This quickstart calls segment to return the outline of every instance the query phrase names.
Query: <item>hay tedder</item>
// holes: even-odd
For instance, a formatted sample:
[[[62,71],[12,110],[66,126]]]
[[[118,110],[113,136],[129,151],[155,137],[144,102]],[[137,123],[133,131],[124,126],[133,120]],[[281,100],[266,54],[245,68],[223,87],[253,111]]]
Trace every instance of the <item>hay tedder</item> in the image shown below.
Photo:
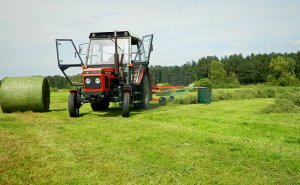
[[[183,88],[185,87],[181,86],[173,86],[169,85],[165,86],[152,86],[152,93],[156,96],[151,99],[159,102],[159,104],[163,105],[167,103],[167,101],[171,102],[176,98],[183,96],[181,95],[186,95],[188,91]]]
[[[127,31],[116,31],[112,32],[104,32],[90,33],[90,40],[87,46],[86,52],[84,55],[84,44],[79,45],[79,49],[77,50],[74,43],[71,39],[56,39],[56,46],[58,66],[67,79],[75,89],[71,90],[68,99],[69,116],[74,117],[78,117],[80,108],[83,103],[90,103],[93,111],[108,110],[110,102],[119,102],[121,108],[123,117],[128,117],[130,112],[130,104],[138,108],[147,108],[152,97],[152,91],[149,70],[149,63],[150,55],[153,49],[152,45],[153,35],[145,35],[142,39]],[[66,73],[66,69],[82,67],[81,79],[81,83],[74,83]],[[85,55],[85,63],[80,57]],[[68,56],[64,55],[68,52]],[[74,62],[76,59],[78,62]]]

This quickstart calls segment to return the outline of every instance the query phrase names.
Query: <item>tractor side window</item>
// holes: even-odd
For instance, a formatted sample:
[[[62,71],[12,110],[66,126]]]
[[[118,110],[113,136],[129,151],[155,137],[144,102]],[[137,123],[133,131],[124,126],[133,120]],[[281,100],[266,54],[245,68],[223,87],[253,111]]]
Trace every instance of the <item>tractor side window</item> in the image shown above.
[[[144,49],[143,44],[139,43],[138,44],[137,46],[136,44],[136,50],[137,48],[136,55],[133,59],[134,59],[134,62],[146,62],[145,52]]]
[[[153,35],[147,35],[142,38],[142,41],[139,41],[138,44],[138,50],[137,55],[134,60],[134,62],[149,62],[150,54],[153,49],[152,47],[152,43]]]
[[[150,53],[152,50],[152,40],[153,36],[145,36],[144,38],[143,36],[142,45],[144,51],[145,57],[145,58],[148,62],[149,59],[148,58],[150,54]]]
[[[137,45],[132,45],[131,52],[131,57],[133,61],[134,61],[137,55],[138,48],[137,50]]]
[[[123,39],[118,39],[118,46],[119,62],[121,59],[122,54],[124,55],[123,58],[123,64],[128,64],[129,62],[130,55],[129,54],[129,39],[127,38],[125,39],[121,38]]]
[[[88,63],[93,64],[100,64],[101,53],[97,51],[101,50],[100,49],[100,45],[93,43],[92,45],[91,43],[90,50],[89,60],[90,62]]]

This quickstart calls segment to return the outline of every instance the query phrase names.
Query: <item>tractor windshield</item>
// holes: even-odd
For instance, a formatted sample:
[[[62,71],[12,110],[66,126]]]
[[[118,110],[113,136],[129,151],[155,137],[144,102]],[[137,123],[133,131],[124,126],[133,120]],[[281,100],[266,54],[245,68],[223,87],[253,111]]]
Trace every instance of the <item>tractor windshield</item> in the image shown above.
[[[114,40],[113,40],[109,38],[104,38],[106,39],[91,39],[90,43],[89,50],[87,57],[87,65],[97,65],[114,64],[115,45]],[[130,54],[129,47],[129,39],[127,38],[119,38],[117,39],[119,59],[120,61],[121,59],[122,54],[124,54],[123,59],[123,63],[127,64],[130,60],[129,56],[130,58],[129,52]]]

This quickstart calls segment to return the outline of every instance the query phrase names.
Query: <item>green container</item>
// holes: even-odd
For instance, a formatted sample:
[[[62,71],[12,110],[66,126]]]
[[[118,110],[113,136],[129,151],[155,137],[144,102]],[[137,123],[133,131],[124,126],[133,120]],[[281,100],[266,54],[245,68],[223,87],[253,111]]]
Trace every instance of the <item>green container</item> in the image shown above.
[[[203,87],[199,87],[198,90],[198,103],[207,104],[211,103],[212,88],[211,90],[211,88]]]

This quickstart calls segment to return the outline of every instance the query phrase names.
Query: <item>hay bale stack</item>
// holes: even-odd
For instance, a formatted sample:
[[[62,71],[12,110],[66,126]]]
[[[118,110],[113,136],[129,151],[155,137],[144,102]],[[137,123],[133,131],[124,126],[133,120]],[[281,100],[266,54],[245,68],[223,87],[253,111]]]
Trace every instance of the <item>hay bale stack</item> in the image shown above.
[[[4,113],[9,113],[19,111],[23,112],[26,111],[43,112],[49,110],[50,98],[50,91],[49,84],[47,79],[43,77],[7,77],[2,80],[0,91],[0,100],[1,108]]]

